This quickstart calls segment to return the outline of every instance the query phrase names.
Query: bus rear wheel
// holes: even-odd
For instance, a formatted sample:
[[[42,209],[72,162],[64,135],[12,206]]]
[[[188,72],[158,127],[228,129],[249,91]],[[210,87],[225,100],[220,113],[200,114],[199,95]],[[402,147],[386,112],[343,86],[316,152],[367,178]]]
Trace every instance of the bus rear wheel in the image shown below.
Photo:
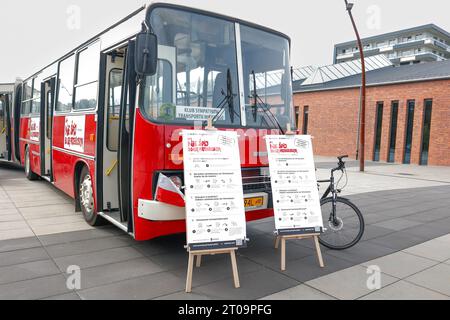
[[[33,181],[37,180],[38,179],[38,175],[37,175],[32,171],[31,166],[30,153],[28,145],[25,150],[25,157],[24,162],[25,168],[25,173],[28,180]]]
[[[91,176],[87,167],[85,166],[82,170],[80,176],[78,187],[78,199],[84,218],[89,225],[94,226],[99,226],[104,224],[104,220],[98,215],[95,209],[94,195],[93,188],[93,182]]]

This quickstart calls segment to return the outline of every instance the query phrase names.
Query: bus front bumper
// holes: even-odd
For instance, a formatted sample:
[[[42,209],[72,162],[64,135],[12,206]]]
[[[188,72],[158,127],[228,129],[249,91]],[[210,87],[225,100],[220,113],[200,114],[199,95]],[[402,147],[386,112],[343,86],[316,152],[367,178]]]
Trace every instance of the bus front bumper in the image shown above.
[[[156,201],[139,199],[138,208],[138,216],[143,219],[151,221],[178,221],[186,219],[186,207],[179,207]],[[270,198],[269,193],[261,193],[245,194],[244,197],[246,205],[246,212],[251,212],[265,210],[269,209],[270,205]],[[251,206],[254,202],[248,200],[253,200],[255,199],[262,199],[258,202],[258,206]]]

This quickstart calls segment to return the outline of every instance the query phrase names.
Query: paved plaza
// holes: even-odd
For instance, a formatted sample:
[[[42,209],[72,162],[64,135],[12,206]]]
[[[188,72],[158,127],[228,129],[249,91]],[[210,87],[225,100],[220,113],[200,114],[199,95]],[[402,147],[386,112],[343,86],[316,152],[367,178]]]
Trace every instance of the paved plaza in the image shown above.
[[[224,299],[228,300],[251,299],[450,299],[450,168],[408,166],[379,163],[368,163],[366,173],[359,173],[356,161],[348,161],[348,184],[342,195],[358,204],[366,219],[366,233],[361,242],[354,248],[344,251],[332,251],[322,248],[326,267],[322,269],[318,266],[312,241],[289,241],[287,248],[287,272],[280,272],[280,253],[274,249],[274,221],[270,219],[250,223],[248,227],[249,247],[238,252],[238,263],[242,289],[234,289],[229,258],[224,256],[205,257],[202,268],[194,270],[193,294],[185,294],[184,290],[188,256],[185,249],[185,235],[177,235],[139,243],[111,225],[93,229],[85,223],[82,216],[74,211],[72,200],[44,181],[29,182],[21,169],[7,164],[0,164],[0,299]],[[74,265],[81,267],[81,289],[72,291],[67,288],[67,268]],[[326,179],[336,161],[329,158],[317,158],[318,179]],[[380,270],[381,289],[373,289],[368,287],[369,271],[375,266]]]

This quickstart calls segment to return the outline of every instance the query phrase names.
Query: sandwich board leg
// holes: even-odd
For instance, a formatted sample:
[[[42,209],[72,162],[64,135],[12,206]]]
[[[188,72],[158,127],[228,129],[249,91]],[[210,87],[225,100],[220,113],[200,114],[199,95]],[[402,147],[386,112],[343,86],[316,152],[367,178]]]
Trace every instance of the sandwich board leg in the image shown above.
[[[195,256],[191,253],[189,253],[188,271],[187,274],[186,291],[187,293],[191,293],[192,291],[192,282],[193,274],[194,260]]]
[[[308,235],[286,236],[278,236],[275,244],[277,249],[278,249],[280,243],[281,241],[281,269],[282,271],[286,271],[286,244],[287,240],[299,240],[312,238],[315,244],[315,246],[316,252],[320,267],[324,269],[324,263],[319,240],[319,235],[314,234],[312,235]]]
[[[236,258],[236,251],[234,250],[233,249],[230,253],[232,265],[233,275],[235,288],[240,288],[240,282],[238,270]]]
[[[280,238],[278,235],[275,240],[275,249],[279,249],[280,239]]]
[[[193,251],[189,252],[189,257],[187,274],[186,287],[186,293],[191,293],[192,291],[193,274],[194,268],[194,264],[199,268],[202,262],[202,257],[205,255],[230,254],[234,284],[235,288],[240,288],[240,282],[237,264],[236,253],[237,249],[235,248],[233,249],[215,250]]]
[[[287,238],[283,237],[281,239],[281,269],[282,271],[286,271],[286,239]]]
[[[319,237],[316,235],[315,237],[314,235],[314,240],[316,248],[317,255],[319,262],[320,267],[323,268],[324,268],[324,264],[322,255],[319,241]]]
[[[197,255],[196,267],[199,268],[201,267],[202,261],[202,255]]]

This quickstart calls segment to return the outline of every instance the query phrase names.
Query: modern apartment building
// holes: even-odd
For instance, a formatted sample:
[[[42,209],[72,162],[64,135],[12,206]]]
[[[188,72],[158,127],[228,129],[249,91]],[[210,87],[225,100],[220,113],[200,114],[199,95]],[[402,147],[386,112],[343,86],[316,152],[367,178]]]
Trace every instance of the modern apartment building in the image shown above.
[[[363,39],[362,40],[366,57],[382,54],[386,55],[394,65],[404,65],[446,60],[450,58],[450,33],[433,24],[430,24],[422,26],[379,35]],[[340,63],[360,59],[360,55],[356,40],[335,45],[334,58],[334,63]]]

